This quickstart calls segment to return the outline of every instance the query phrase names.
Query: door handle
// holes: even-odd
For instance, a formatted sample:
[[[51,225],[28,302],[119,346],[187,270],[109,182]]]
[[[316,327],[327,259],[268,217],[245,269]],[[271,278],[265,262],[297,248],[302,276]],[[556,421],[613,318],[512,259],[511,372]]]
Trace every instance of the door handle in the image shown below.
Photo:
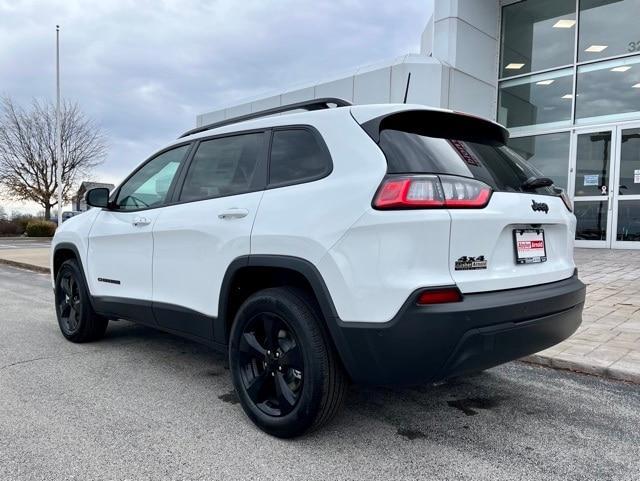
[[[132,221],[132,225],[137,227],[149,225],[151,222],[151,220],[144,217],[137,217]]]
[[[249,213],[248,209],[236,208],[231,208],[224,211],[217,216],[221,219],[238,219],[246,217]]]

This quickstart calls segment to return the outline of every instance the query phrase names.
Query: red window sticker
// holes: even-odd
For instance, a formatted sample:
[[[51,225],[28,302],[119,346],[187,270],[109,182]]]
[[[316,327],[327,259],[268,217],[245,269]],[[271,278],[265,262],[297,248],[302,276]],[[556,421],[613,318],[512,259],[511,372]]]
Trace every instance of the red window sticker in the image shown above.
[[[461,157],[467,164],[475,166],[479,166],[480,164],[479,162],[473,155],[466,147],[463,142],[456,140],[449,140],[449,142],[456,150]]]

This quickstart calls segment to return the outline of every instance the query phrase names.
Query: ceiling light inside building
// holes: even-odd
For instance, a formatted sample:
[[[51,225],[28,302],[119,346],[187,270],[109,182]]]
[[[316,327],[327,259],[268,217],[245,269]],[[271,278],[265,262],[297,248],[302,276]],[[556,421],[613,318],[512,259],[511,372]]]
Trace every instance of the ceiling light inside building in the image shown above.
[[[576,21],[575,20],[567,19],[561,19],[556,22],[553,26],[553,28],[564,28],[566,29],[571,28],[575,25]]]
[[[509,63],[505,68],[505,69],[516,70],[521,69],[526,64],[522,63]]]
[[[633,84],[632,88],[639,88],[640,90],[640,83],[638,83],[634,85]]]
[[[548,80],[544,80],[536,82],[536,85],[549,85],[553,83],[554,81],[554,79],[550,79]]]
[[[604,51],[608,46],[604,45],[592,45],[585,49],[586,52],[590,52],[597,53]]]
[[[611,71],[616,72],[625,72],[631,69],[631,66],[619,66],[611,69]]]
[[[562,96],[562,99],[573,99],[573,95],[571,94],[564,94],[566,95]]]

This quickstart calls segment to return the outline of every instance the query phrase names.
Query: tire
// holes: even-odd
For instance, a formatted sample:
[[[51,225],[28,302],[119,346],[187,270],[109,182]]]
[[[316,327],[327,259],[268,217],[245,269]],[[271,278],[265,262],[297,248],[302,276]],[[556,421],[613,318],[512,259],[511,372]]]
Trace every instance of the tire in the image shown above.
[[[290,287],[278,287],[263,290],[251,295],[239,309],[231,329],[229,347],[229,362],[234,386],[241,404],[248,417],[261,429],[271,435],[282,438],[291,438],[316,429],[330,421],[338,411],[345,397],[348,381],[341,364],[321,324],[321,317],[313,302],[303,290]]]
[[[55,307],[59,326],[63,336],[71,342],[80,343],[95,341],[100,339],[104,336],[108,323],[108,319],[96,314],[91,305],[90,299],[82,271],[75,259],[69,259],[62,264],[56,276],[55,285]]]

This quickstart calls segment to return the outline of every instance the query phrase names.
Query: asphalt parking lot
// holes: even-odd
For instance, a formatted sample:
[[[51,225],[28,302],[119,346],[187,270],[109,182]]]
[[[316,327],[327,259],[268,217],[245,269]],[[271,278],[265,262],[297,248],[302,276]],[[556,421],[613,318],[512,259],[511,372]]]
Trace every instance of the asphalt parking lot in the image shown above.
[[[55,319],[49,277],[0,265],[0,480],[111,479],[117,480],[168,479],[262,480],[405,479],[543,480],[640,479],[640,387],[516,362],[442,385],[397,389],[352,387],[344,410],[328,428],[297,440],[282,441],[261,433],[245,418],[236,400],[228,373],[224,370],[221,356],[200,345],[122,321],[111,324],[103,342],[75,346],[61,338]]]

